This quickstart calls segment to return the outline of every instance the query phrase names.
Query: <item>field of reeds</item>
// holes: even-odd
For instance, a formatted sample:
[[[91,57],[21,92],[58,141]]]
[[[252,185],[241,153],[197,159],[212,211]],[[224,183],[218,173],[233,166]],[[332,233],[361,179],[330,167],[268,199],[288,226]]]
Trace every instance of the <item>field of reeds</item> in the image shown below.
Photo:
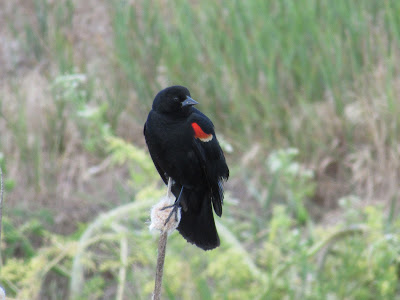
[[[158,237],[148,231],[149,210],[166,192],[149,156],[143,137],[143,125],[155,94],[164,87],[176,84],[188,87],[199,108],[212,119],[232,173],[227,183],[223,215],[217,222],[222,247],[205,252],[185,242],[177,232],[169,237],[163,285],[163,299],[400,299],[400,2],[395,0],[333,1],[299,0],[270,1],[96,0],[16,0],[0,2],[0,160],[4,181],[4,193],[0,261],[0,285],[11,299],[149,299],[153,290]]]

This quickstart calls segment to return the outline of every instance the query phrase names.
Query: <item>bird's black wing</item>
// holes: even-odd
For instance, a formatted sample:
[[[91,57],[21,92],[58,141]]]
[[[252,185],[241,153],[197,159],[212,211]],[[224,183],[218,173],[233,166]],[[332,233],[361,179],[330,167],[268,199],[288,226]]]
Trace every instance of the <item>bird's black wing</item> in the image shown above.
[[[194,137],[193,142],[193,148],[199,161],[208,184],[211,191],[212,201],[214,209],[217,215],[221,216],[222,212],[223,194],[223,190],[222,181],[226,181],[229,176],[229,170],[222,150],[216,137],[213,124],[204,114],[194,113],[189,120],[191,124],[196,123],[201,128],[204,133],[213,135],[211,139],[207,141],[204,139]]]
[[[166,174],[161,168],[158,164],[156,160],[151,151],[149,151],[150,155],[155,166],[160,176],[166,185],[167,183],[168,185],[168,179]],[[144,125],[143,133],[145,137],[146,142],[149,149],[148,141],[147,143],[146,128],[146,122]]]

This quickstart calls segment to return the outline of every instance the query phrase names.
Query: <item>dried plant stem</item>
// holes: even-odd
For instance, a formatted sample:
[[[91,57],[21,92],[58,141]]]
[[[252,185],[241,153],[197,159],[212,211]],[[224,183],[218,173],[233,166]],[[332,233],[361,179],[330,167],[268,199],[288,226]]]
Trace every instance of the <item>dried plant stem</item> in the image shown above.
[[[155,286],[152,300],[161,300],[162,281],[164,266],[165,258],[168,233],[167,231],[163,231],[160,236],[159,242],[158,245],[158,253],[156,270],[155,281]],[[173,179],[169,178],[167,196],[169,197],[171,194],[172,180]]]
[[[171,197],[172,195],[172,189],[171,191],[172,187],[172,180],[173,179],[169,178],[168,182],[167,197]]]
[[[155,286],[153,296],[153,300],[161,300],[162,281],[164,265],[166,249],[168,234],[167,232],[163,232],[160,236],[158,247],[158,254],[156,272],[155,282]]]

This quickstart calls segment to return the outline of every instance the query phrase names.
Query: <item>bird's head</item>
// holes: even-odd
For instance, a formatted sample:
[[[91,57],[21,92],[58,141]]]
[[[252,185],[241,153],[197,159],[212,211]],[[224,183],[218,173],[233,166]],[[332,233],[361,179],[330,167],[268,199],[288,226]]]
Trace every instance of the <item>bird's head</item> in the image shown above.
[[[160,91],[156,96],[154,100],[152,109],[158,112],[163,113],[181,113],[187,112],[190,107],[197,104],[198,102],[194,100],[190,97],[190,92],[186,87],[180,86],[171,86]]]

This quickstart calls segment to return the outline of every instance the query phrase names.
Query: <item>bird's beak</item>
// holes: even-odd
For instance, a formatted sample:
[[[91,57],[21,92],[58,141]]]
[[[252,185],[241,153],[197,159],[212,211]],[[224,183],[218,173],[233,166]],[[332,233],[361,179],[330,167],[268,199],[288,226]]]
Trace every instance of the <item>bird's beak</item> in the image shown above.
[[[192,97],[187,96],[186,100],[182,102],[182,107],[188,106],[192,106],[198,104],[198,102],[191,98]]]

